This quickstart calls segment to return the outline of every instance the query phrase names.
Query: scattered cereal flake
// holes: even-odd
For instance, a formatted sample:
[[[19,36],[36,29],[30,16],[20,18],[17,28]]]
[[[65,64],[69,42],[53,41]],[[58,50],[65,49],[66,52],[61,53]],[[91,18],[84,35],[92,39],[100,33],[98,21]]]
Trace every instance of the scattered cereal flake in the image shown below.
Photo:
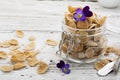
[[[107,55],[111,53],[115,53],[116,55],[120,55],[120,50],[118,48],[114,47],[112,47],[108,46],[106,50],[105,56],[106,55]]]
[[[11,61],[14,62],[24,62],[26,59],[26,55],[25,57],[24,53],[20,52],[22,53],[18,53],[16,54],[11,56]]]
[[[7,53],[3,51],[0,51],[0,58],[3,59],[7,58]]]
[[[80,54],[79,52],[78,58],[81,59],[85,58],[85,55],[82,51]]]
[[[74,13],[75,12],[77,8],[76,7],[68,6],[68,10],[70,13]]]
[[[78,22],[77,23],[77,28],[82,29],[88,29],[89,25],[88,27],[88,22],[86,21],[80,21]]]
[[[66,24],[69,26],[73,28],[76,28],[76,25],[74,21],[70,21]]]
[[[10,42],[11,45],[18,45],[20,43],[15,39],[11,39]]]
[[[88,58],[93,58],[95,54],[93,49],[90,47],[85,51],[85,56]]]
[[[83,44],[81,43],[79,44],[75,44],[73,47],[73,51],[82,51],[83,49]]]
[[[96,63],[95,64],[95,68],[97,71],[103,68],[104,66],[102,63],[98,62]]]
[[[34,41],[36,39],[35,36],[30,36],[29,39],[29,41]]]
[[[21,30],[16,30],[16,35],[19,39],[20,38],[24,37],[24,32]]]
[[[11,52],[10,50],[9,55],[14,55],[20,53],[22,53],[22,51],[16,50],[12,51]]]
[[[27,66],[23,63],[21,62],[14,64],[13,67],[14,70],[18,70],[23,68]]]
[[[3,42],[2,41],[1,45],[3,48],[7,48],[11,46],[10,43],[10,42],[11,41],[7,40]]]
[[[46,44],[53,46],[56,46],[58,43],[54,40],[51,39],[47,39],[46,42]]]
[[[0,69],[5,72],[9,72],[13,70],[13,67],[11,66],[1,66]]]
[[[104,59],[100,61],[97,62],[97,64],[96,62],[94,66],[96,70],[100,70],[102,68],[107,64],[110,62],[112,62],[112,61],[108,59]]]
[[[40,61],[38,60],[34,57],[35,58],[28,58],[27,62],[29,66],[33,67],[37,65]]]
[[[39,52],[39,50],[35,50],[31,51],[24,51],[25,56],[28,58],[30,58],[36,56]]]
[[[105,15],[104,17],[100,19],[100,26],[102,26],[105,22],[107,18]]]
[[[47,64],[44,62],[40,61],[37,71],[40,75],[41,74],[45,73],[48,69],[48,64]]]
[[[99,45],[95,42],[91,40],[90,40],[86,43],[86,47],[87,46],[95,47]]]
[[[14,46],[10,46],[9,49],[13,51],[14,50],[20,49],[18,48],[21,46],[17,45],[12,45]]]
[[[29,44],[25,45],[24,50],[27,51],[33,50],[35,47],[35,42],[30,42]]]

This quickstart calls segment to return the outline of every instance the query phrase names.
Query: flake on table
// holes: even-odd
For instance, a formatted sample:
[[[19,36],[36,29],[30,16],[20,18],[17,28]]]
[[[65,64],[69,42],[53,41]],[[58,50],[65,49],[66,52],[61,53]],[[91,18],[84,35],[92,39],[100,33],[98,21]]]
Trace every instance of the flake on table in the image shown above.
[[[19,44],[19,42],[15,39],[11,39],[10,42],[11,45],[15,45],[15,46]]]
[[[23,52],[19,52],[21,53],[18,53],[14,55],[12,55],[11,60],[13,62],[24,62],[26,59],[26,57]]]
[[[24,32],[21,30],[16,30],[16,35],[19,39],[20,38],[24,37]]]
[[[31,36],[27,39],[29,39],[29,41],[33,41],[36,40],[35,36]]]
[[[0,51],[0,58],[3,59],[7,58],[7,53],[3,51]]]
[[[13,70],[13,66],[1,66],[0,69],[5,72],[9,72]]]
[[[28,58],[27,62],[29,66],[33,67],[37,65],[40,61],[38,60],[34,57],[32,58]]]
[[[46,42],[46,44],[53,46],[56,46],[58,44],[57,41],[51,39],[47,39]]]
[[[14,46],[10,46],[9,49],[13,51],[14,50],[16,50],[20,48],[20,46],[18,45],[12,45]]]
[[[27,51],[33,50],[35,47],[35,42],[30,42],[29,44],[25,45],[24,50]]]
[[[37,70],[38,74],[42,74],[46,72],[48,69],[48,64],[47,64],[44,62],[40,61],[39,65]]]
[[[23,68],[27,66],[23,63],[21,62],[18,63],[15,63],[13,66],[14,71],[15,70],[18,70]]]
[[[1,44],[1,47],[6,48],[10,47],[11,45],[9,40],[5,40],[7,41],[3,41]]]
[[[24,53],[27,58],[31,58],[36,56],[39,52],[39,50],[34,50],[30,51],[24,51]]]

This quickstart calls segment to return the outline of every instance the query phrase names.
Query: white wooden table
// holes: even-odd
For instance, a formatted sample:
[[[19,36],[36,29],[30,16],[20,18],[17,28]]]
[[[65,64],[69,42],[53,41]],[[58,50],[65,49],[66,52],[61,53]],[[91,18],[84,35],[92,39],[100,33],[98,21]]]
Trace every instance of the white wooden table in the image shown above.
[[[14,31],[18,29],[21,29],[25,31],[25,36],[23,39],[19,39],[22,45],[23,44],[27,42],[28,42],[27,39],[30,35],[35,35],[37,39],[36,41],[37,45],[36,48],[39,49],[40,49],[40,54],[37,55],[38,60],[42,60],[49,64],[50,67],[47,73],[42,75],[37,74],[36,70],[36,66],[32,68],[28,66],[24,69],[19,70],[17,71],[13,71],[9,73],[5,73],[1,71],[0,72],[0,80],[120,80],[120,73],[117,74],[119,75],[115,75],[111,74],[105,77],[100,77],[95,73],[97,73],[95,69],[93,68],[93,64],[75,64],[71,63],[71,68],[72,70],[70,74],[68,75],[66,75],[61,72],[56,68],[55,63],[62,59],[58,57],[55,54],[58,49],[58,46],[54,47],[49,46],[45,44],[46,39],[50,38],[58,41],[60,40],[61,28],[61,20],[63,19],[63,15],[66,10],[68,5],[79,6],[84,6],[89,5],[94,12],[96,12],[101,15],[106,15],[111,18],[117,17],[116,18],[119,23],[120,21],[120,7],[119,7],[115,9],[106,9],[101,7],[96,3],[89,2],[71,1],[45,1],[25,0],[0,0],[0,41],[8,39],[15,38],[15,34]],[[0,65],[10,64],[9,61],[9,59],[5,60],[0,60]],[[109,20],[109,21],[113,22],[110,20]],[[52,62],[49,61],[53,60],[52,61]]]

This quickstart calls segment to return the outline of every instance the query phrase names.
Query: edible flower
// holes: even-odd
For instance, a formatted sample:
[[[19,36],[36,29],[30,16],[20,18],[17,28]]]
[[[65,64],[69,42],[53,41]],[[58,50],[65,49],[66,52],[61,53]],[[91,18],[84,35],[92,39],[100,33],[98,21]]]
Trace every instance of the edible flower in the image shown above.
[[[85,21],[86,19],[86,17],[91,17],[93,15],[92,10],[91,12],[89,6],[85,6],[83,9],[77,8],[77,9],[73,16],[75,17],[73,18],[77,21]]]
[[[71,70],[70,69],[69,70],[70,66],[69,64],[64,64],[66,63],[62,60],[60,60],[59,64],[58,62],[56,66],[58,67],[56,68],[60,68],[63,73],[68,74],[69,74]]]

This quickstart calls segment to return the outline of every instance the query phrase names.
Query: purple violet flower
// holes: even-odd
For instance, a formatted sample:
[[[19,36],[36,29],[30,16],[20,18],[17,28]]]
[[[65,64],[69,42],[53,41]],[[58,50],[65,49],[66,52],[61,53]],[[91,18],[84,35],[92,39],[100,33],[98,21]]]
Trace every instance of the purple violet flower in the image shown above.
[[[73,18],[77,21],[85,21],[86,19],[86,17],[91,17],[93,15],[92,11],[89,11],[90,7],[89,9],[89,6],[85,6],[82,11],[80,8],[77,9],[73,16],[75,17]]]
[[[70,69],[69,70],[70,66],[69,64],[65,64],[64,61],[60,60],[60,61],[61,62],[57,63],[57,67],[60,68],[63,73],[68,74],[69,74],[71,70]]]

